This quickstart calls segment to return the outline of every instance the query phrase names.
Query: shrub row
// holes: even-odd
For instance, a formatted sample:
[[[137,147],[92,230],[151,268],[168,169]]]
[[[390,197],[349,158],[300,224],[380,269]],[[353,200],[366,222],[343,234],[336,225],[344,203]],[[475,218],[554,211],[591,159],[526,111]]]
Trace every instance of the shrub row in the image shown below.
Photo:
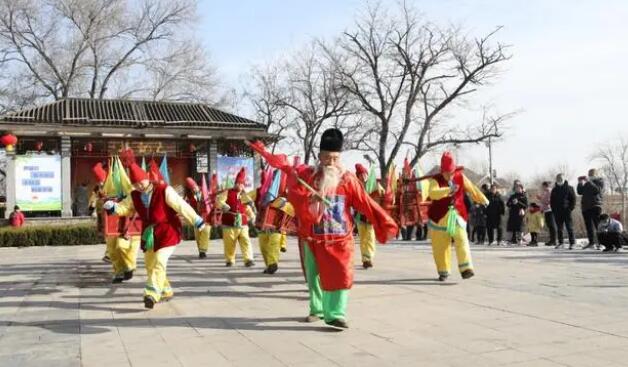
[[[83,224],[81,225],[51,226],[37,226],[17,228],[8,227],[0,228],[0,247],[15,247],[38,246],[63,246],[86,245],[103,243],[104,241],[101,234],[97,231],[95,226],[90,224]]]
[[[80,225],[54,226],[32,226],[19,228],[5,227],[0,229],[0,247],[18,247],[41,246],[63,246],[86,245],[99,244],[104,243],[103,237],[92,224],[82,224]],[[192,226],[183,226],[183,238],[186,240],[194,240],[194,231]],[[222,239],[222,228],[218,227],[213,227],[211,233],[211,239]],[[251,237],[257,237],[257,231],[252,226],[249,232]]]

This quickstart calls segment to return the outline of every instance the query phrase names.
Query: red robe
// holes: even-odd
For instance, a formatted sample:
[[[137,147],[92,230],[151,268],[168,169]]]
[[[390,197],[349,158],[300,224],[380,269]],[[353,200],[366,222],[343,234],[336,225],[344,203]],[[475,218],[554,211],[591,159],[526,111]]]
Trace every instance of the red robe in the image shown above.
[[[398,227],[394,221],[365,191],[358,178],[352,172],[345,172],[342,177],[334,195],[328,195],[327,199],[332,202],[331,207],[327,207],[320,213],[311,210],[311,204],[317,201],[312,197],[312,193],[296,180],[296,174],[312,187],[316,187],[317,176],[313,167],[301,165],[288,177],[288,199],[294,207],[299,222],[298,231],[299,238],[307,243],[316,259],[320,274],[322,290],[331,291],[351,288],[353,281],[353,252],[354,248],[353,233],[354,224],[352,219],[351,208],[363,214],[373,225],[378,241],[384,243],[397,235]]]

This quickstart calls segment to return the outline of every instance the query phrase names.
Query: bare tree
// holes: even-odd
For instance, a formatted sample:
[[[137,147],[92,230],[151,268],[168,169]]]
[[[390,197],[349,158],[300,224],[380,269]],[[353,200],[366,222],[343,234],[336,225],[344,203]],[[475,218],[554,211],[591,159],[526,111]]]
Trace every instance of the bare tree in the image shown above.
[[[363,114],[370,116],[360,139],[362,150],[373,153],[377,158],[383,178],[405,143],[413,147],[413,165],[425,154],[446,145],[458,145],[481,142],[490,137],[496,138],[501,136],[501,129],[510,115],[485,116],[480,123],[457,126],[448,121],[447,113],[456,107],[460,107],[465,100],[498,73],[496,66],[510,58],[504,45],[492,41],[499,28],[478,39],[467,39],[459,28],[441,29],[435,25],[424,21],[410,8],[402,4],[397,15],[389,15],[381,5],[370,6],[367,14],[339,38],[337,50],[326,49],[328,57],[336,63],[343,87],[359,104]]]
[[[622,219],[626,224],[626,197],[628,193],[628,138],[623,137],[618,139],[615,143],[608,144],[598,149],[591,158],[603,163],[602,171],[610,185],[615,188],[615,191],[619,193],[621,198],[621,207]]]
[[[215,83],[211,69],[201,66],[207,59],[197,46],[188,39],[190,21],[195,19],[196,0],[0,0],[0,48],[9,58],[7,72],[0,76],[0,85],[7,86],[19,81],[18,95],[26,103],[34,103],[41,99],[58,99],[68,97],[81,97],[98,98],[113,97],[172,98],[176,99],[187,97],[183,91],[188,88],[192,92],[205,89],[213,90]],[[143,88],[136,88],[141,81]],[[151,83],[145,83],[148,76]]]
[[[313,42],[304,49],[294,53],[287,59],[263,70],[257,69],[253,77],[257,82],[257,86],[247,93],[252,97],[252,102],[258,114],[263,116],[268,125],[278,135],[287,135],[292,143],[300,144],[304,163],[309,163],[314,156],[317,142],[324,129],[328,127],[337,126],[349,134],[358,120],[350,122],[349,118],[352,114],[348,98],[348,93],[340,87],[336,78],[335,65],[322,56],[320,45]]]

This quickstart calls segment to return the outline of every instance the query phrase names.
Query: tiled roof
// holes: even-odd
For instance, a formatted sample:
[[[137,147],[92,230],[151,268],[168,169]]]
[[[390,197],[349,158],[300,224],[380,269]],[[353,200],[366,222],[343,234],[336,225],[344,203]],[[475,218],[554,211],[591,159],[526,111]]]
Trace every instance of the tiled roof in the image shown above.
[[[204,104],[196,103],[103,99],[90,99],[66,98],[41,106],[10,113],[0,117],[0,122],[27,124],[53,124],[87,126],[128,127],[140,128],[161,127],[169,128],[176,127],[219,128],[236,128],[260,130],[265,130],[265,125],[255,121],[215,109]]]

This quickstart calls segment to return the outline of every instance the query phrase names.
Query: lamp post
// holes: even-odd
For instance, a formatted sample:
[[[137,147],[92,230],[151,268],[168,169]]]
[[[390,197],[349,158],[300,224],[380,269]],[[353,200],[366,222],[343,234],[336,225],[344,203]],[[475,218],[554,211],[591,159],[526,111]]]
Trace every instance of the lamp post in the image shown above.
[[[493,173],[492,158],[492,145],[491,138],[490,135],[486,144],[488,148],[489,154],[489,179],[491,186],[493,183],[494,177]]]

